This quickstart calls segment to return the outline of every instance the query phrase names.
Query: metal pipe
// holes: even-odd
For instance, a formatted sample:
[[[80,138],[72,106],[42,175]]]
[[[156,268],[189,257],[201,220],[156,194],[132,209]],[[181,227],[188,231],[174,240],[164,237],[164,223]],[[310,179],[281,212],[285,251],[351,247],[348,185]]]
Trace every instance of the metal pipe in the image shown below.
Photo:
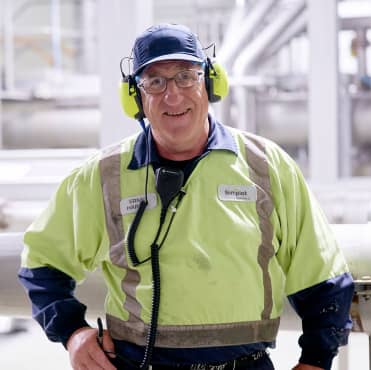
[[[357,59],[357,74],[359,79],[364,76],[368,76],[367,63],[367,48],[369,44],[368,45],[367,34],[367,29],[363,28],[356,30],[356,36],[355,43],[356,43],[355,47],[355,51]]]
[[[298,36],[306,30],[307,26],[307,19],[308,15],[306,10],[304,10],[288,27],[285,31],[274,40],[268,49],[263,52],[261,59],[266,60],[270,59],[272,57],[276,54],[287,44],[294,38]]]
[[[96,52],[95,47],[94,33],[95,29],[94,22],[95,21],[94,17],[96,8],[95,3],[91,0],[86,0],[79,3],[79,19],[78,24],[81,24],[82,34],[82,48],[80,56],[80,70],[84,73],[93,73],[95,64],[96,57],[95,56]]]
[[[99,147],[99,141],[98,136],[101,120],[101,114],[99,110],[95,108],[94,109],[86,108],[87,109],[42,110],[31,112],[26,119],[16,117],[16,124],[12,121],[4,121],[3,125],[4,145],[7,149],[23,148],[21,149],[34,148],[68,148],[91,147]]]
[[[339,97],[341,102],[339,105],[339,143],[341,150],[342,154],[341,155],[342,159],[339,164],[339,173],[341,177],[352,177],[352,154],[353,138],[352,115],[352,100],[348,90],[348,86],[340,83],[340,88]]]
[[[2,103],[2,99],[0,99],[0,150],[3,149],[3,116]],[[3,75],[4,74],[0,73],[0,86],[3,86]]]
[[[337,0],[329,0],[325,2],[318,2],[318,0],[307,0],[308,12],[308,35],[310,50],[308,84],[308,104],[309,120],[308,151],[309,155],[310,177],[314,180],[329,182],[338,180],[340,173],[340,165],[343,154],[339,147],[339,105],[340,101],[339,90],[338,36]],[[323,155],[323,147],[326,147],[326,155]]]
[[[228,68],[234,58],[238,53],[243,44],[246,46],[251,40],[259,25],[267,14],[277,2],[277,0],[266,0],[257,2],[257,4],[247,15],[245,7],[240,6],[236,6],[228,26],[222,46],[218,54],[218,61],[227,68]]]
[[[301,0],[299,3],[294,5],[293,8],[287,10],[285,14],[279,17],[269,25],[264,28],[260,33],[236,58],[232,68],[232,75],[237,78],[248,74],[271,42],[276,38],[279,33],[283,32],[289,25],[305,8],[305,3]],[[244,130],[247,128],[247,112],[245,106],[246,92],[244,87],[237,87],[234,91],[239,118],[237,128]]]
[[[50,10],[52,34],[51,35],[52,51],[54,66],[57,70],[62,70],[62,61],[61,40],[61,36],[60,13],[60,0],[51,0],[51,6]]]
[[[291,8],[287,10],[285,14],[276,19],[264,29],[260,33],[239,55],[236,59],[233,65],[233,76],[240,76],[245,74],[252,69],[253,66],[258,60],[266,49],[275,38],[289,26],[291,22],[303,12],[305,8],[305,1],[300,1]]]
[[[13,91],[15,87],[15,80],[14,65],[15,61],[14,56],[14,40],[13,17],[13,0],[3,0],[3,13],[4,35],[4,90],[9,91]]]

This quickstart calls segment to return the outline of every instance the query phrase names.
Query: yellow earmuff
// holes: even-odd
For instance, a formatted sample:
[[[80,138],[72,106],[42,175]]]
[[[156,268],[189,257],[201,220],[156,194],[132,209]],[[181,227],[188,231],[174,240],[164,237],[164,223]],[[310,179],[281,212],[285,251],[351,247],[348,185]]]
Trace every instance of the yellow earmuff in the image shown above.
[[[225,70],[221,65],[215,62],[211,63],[208,59],[208,65],[206,69],[207,74],[206,79],[207,79],[206,84],[208,95],[209,102],[213,103],[219,101],[228,95],[229,90],[229,86],[227,74]]]
[[[119,92],[121,105],[124,111],[127,116],[134,119],[139,120],[143,119],[145,116],[142,107],[140,95],[134,78],[130,75],[124,77],[119,86]]]

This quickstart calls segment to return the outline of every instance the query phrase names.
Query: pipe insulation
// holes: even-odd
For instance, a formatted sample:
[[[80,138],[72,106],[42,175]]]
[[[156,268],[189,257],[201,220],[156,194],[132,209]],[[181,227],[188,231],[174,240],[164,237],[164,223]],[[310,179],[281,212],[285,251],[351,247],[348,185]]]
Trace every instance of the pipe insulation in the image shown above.
[[[288,94],[283,98],[272,98],[260,96],[257,100],[256,115],[258,134],[267,137],[276,142],[282,145],[295,146],[305,146],[307,142],[308,132],[308,115],[307,100],[302,97]],[[371,127],[370,123],[371,111],[371,93],[369,97],[355,98],[351,99],[353,127],[352,125],[353,139],[353,144],[358,145],[371,144]]]

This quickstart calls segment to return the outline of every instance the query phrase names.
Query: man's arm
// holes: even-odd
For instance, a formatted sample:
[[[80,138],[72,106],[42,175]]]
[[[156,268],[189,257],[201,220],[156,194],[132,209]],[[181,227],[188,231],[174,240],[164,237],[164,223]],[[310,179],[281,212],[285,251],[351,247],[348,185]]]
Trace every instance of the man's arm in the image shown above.
[[[85,319],[86,306],[77,300],[74,296],[74,291],[76,284],[73,279],[64,273],[58,270],[44,267],[30,269],[28,268],[20,268],[18,275],[21,282],[28,294],[32,303],[32,316],[41,326],[50,340],[57,342],[61,342],[69,352],[71,364],[74,369],[79,369],[83,367],[91,369],[96,367],[107,370],[113,370],[115,369],[99,346],[96,338],[97,330],[89,326]],[[107,331],[105,330],[103,340],[103,348],[109,352],[114,352],[114,345]]]
[[[299,344],[302,348],[302,352],[299,362],[302,364],[317,366],[318,368],[327,370],[331,368],[333,358],[337,355],[339,346],[347,344],[348,336],[352,325],[349,313],[354,290],[354,286],[352,278],[349,273],[345,273],[336,277],[288,296],[289,301],[302,320],[303,333],[299,339]],[[295,370],[303,370],[308,368],[302,367],[296,367]]]
[[[76,284],[74,280],[66,274],[58,270],[47,267],[33,268],[23,268],[19,270],[18,276],[27,293],[32,303],[32,316],[41,326],[51,341],[60,342],[66,347],[66,343],[73,332],[80,328],[89,326],[85,319],[86,306],[77,300],[73,294]]]

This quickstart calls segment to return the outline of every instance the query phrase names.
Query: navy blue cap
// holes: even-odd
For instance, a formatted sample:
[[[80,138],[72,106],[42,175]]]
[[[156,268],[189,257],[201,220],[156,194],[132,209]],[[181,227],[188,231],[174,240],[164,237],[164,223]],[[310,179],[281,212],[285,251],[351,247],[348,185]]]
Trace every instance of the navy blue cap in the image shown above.
[[[135,41],[133,49],[133,62],[134,74],[140,73],[144,67],[153,62],[169,60],[182,60],[202,63],[206,58],[200,42],[195,34],[186,26],[174,24],[159,24],[148,29],[140,36]]]

